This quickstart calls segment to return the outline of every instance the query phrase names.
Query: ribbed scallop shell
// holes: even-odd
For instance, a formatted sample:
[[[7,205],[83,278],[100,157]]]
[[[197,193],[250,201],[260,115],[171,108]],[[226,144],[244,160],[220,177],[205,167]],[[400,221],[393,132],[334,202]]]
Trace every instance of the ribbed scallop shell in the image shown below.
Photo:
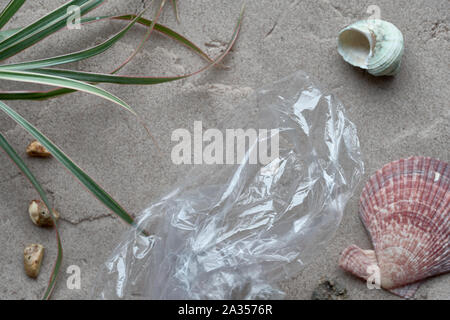
[[[450,168],[447,163],[435,159],[422,157],[412,157],[392,162],[386,165],[372,176],[364,187],[360,200],[360,216],[372,239],[374,251],[361,249],[353,245],[346,249],[341,255],[340,266],[344,269],[364,279],[368,279],[367,266],[376,263],[381,273],[381,286],[399,295],[410,298],[418,287],[417,282],[426,278],[450,271],[450,256],[449,252],[450,232]]]

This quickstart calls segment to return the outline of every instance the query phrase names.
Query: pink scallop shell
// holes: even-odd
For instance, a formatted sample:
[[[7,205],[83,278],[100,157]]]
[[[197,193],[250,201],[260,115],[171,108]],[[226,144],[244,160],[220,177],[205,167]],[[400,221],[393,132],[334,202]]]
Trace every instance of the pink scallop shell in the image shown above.
[[[419,286],[419,282],[423,279],[450,271],[450,255],[449,251],[450,235],[450,168],[447,163],[435,159],[422,157],[413,157],[392,162],[386,165],[372,176],[364,187],[360,200],[360,216],[371,237],[374,250],[363,250],[354,245],[347,248],[341,255],[340,266],[344,269],[364,279],[368,279],[370,275],[366,269],[371,265],[376,265],[379,269],[381,277],[381,286],[402,297],[412,297]]]

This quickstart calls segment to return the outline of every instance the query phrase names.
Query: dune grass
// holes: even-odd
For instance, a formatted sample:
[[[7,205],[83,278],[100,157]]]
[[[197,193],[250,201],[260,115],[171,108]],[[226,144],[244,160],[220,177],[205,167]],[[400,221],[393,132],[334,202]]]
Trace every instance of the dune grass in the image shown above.
[[[101,0],[72,0],[30,24],[18,29],[2,29],[27,0],[11,0],[0,13],[0,79],[15,82],[44,84],[55,88],[45,91],[26,90],[22,91],[0,91],[0,110],[21,126],[51,152],[54,158],[72,173],[74,177],[86,187],[89,192],[111,211],[127,223],[134,226],[134,221],[131,215],[110,195],[37,128],[4,102],[8,100],[43,100],[79,91],[98,96],[124,109],[139,119],[139,116],[127,102],[97,85],[103,83],[112,83],[122,85],[150,85],[183,79],[205,71],[221,62],[230,51],[238,37],[243,17],[243,6],[228,46],[222,54],[212,59],[197,46],[182,35],[165,26],[158,23],[158,19],[167,4],[165,0],[160,0],[158,8],[152,21],[143,17],[145,10],[137,14],[127,14],[116,16],[85,16],[105,1]],[[81,24],[97,22],[107,20],[128,22],[121,30],[108,39],[97,45],[72,53],[35,60],[16,63],[9,63],[5,61],[66,27],[73,13],[69,10],[71,6],[77,6],[82,17]],[[120,70],[136,56],[153,32],[159,32],[185,46],[205,60],[206,64],[203,68],[189,74],[170,77],[116,75]],[[90,58],[105,52],[126,35],[137,24],[147,28],[146,34],[134,51],[120,66],[108,74],[66,69],[59,69],[54,67]],[[52,207],[43,188],[18,154],[0,131],[0,146],[29,180],[51,213]],[[57,224],[53,216],[58,250],[57,257],[43,299],[50,299],[55,287],[63,256],[63,250]],[[179,22],[177,0],[171,0],[171,5]]]

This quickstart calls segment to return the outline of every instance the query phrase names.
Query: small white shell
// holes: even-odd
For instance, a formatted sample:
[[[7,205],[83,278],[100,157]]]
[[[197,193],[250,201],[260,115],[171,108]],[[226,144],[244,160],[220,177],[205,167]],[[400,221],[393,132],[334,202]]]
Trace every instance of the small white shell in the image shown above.
[[[403,36],[399,29],[391,23],[381,20],[362,20],[350,25],[339,32],[338,45],[338,51],[345,61],[352,65],[366,70],[371,74],[375,76],[395,75],[399,70],[404,49],[404,43]]]

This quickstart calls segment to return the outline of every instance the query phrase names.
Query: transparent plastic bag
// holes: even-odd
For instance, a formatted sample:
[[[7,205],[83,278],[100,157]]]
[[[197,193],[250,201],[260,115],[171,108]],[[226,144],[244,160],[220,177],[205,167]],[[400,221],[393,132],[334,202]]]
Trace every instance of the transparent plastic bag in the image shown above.
[[[279,128],[279,156],[266,165],[250,164],[247,156],[241,165],[196,165],[183,183],[177,185],[172,192],[145,210],[138,220],[139,229],[148,231],[146,235],[134,229],[127,232],[101,270],[93,294],[96,299],[260,299],[283,298],[283,293],[276,287],[279,281],[295,275],[333,236],[341,220],[345,204],[352,194],[363,173],[363,165],[355,126],[346,118],[343,106],[333,96],[322,93],[303,72],[298,72],[256,92],[254,104],[237,109],[223,125],[241,125],[234,128]]]

